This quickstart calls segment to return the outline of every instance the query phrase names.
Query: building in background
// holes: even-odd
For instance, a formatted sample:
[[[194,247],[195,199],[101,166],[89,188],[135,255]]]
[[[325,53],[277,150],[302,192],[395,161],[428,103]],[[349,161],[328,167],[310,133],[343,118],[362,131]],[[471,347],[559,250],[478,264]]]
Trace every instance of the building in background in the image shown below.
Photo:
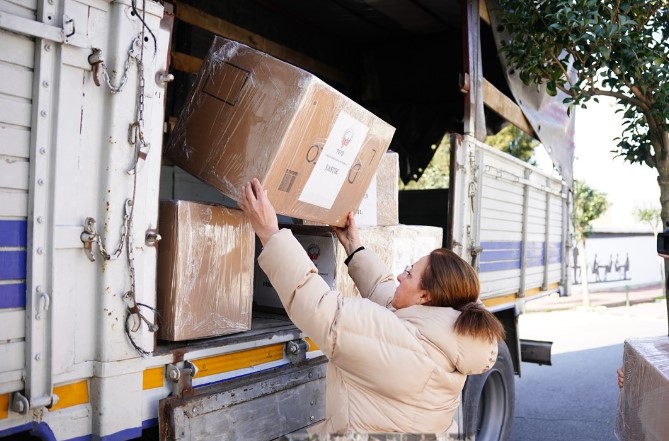
[[[663,284],[663,261],[656,253],[656,232],[647,224],[636,219],[635,210],[641,208],[660,208],[659,198],[660,194],[656,171],[644,165],[625,162],[622,157],[616,157],[616,143],[613,139],[620,135],[621,120],[616,111],[615,100],[600,96],[600,103],[590,102],[587,109],[578,109],[576,113],[574,176],[596,190],[606,193],[610,206],[603,216],[593,222],[593,232],[586,242],[589,290],[592,292],[656,286]],[[570,261],[573,292],[578,294],[582,278],[579,253],[574,246],[571,252]],[[542,148],[536,148],[536,159],[540,167],[552,163]]]
[[[586,249],[589,272],[588,276],[589,288],[591,292],[615,289],[635,288],[661,285],[663,278],[663,260],[657,255],[655,233],[649,225],[638,221],[634,215],[637,208],[660,208],[659,197],[660,193],[655,170],[640,164],[631,164],[615,156],[616,145],[614,138],[620,135],[621,120],[617,113],[614,100],[601,98],[599,103],[590,102],[587,109],[578,109],[576,121],[576,155],[574,167],[575,178],[586,182],[589,186],[607,194],[610,206],[603,216],[593,222],[593,232],[586,242]],[[572,279],[574,283],[574,291],[578,293],[581,277],[578,261],[572,268]],[[574,257],[583,258],[572,253],[572,264]]]

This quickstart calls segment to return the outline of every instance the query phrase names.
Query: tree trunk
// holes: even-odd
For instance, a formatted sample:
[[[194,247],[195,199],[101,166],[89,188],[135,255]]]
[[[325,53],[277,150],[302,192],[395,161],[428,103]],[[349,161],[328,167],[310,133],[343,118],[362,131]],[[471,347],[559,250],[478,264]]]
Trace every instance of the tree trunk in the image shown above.
[[[661,216],[663,224],[663,231],[667,230],[669,219],[669,132],[664,132],[661,137],[664,148],[663,154],[658,154],[656,151],[656,166],[658,173],[658,183],[660,190]],[[669,291],[669,259],[665,259],[664,264],[664,276],[665,285],[664,289],[665,299],[668,297]],[[669,316],[669,302],[667,302],[667,310]]]
[[[663,138],[665,147],[664,152],[659,153],[655,152],[657,175],[657,182],[660,187],[660,204],[662,208],[662,223],[665,227],[669,218],[669,133],[664,133]]]
[[[581,292],[583,303],[583,307],[588,308],[590,307],[590,305],[588,279],[589,276],[585,242],[586,239],[583,239],[577,242],[577,246],[579,249],[579,253],[581,257],[580,261],[581,275]]]

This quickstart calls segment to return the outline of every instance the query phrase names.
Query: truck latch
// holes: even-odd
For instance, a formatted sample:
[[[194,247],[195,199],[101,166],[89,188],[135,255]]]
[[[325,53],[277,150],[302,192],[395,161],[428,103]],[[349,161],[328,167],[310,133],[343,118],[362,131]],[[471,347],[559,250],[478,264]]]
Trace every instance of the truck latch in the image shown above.
[[[476,267],[476,262],[479,255],[483,252],[483,248],[480,246],[475,245],[471,244],[470,246],[471,264],[475,269]]]
[[[306,341],[302,339],[298,339],[296,340],[288,341],[285,345],[284,351],[291,364],[296,365],[306,360],[306,354],[308,349],[308,345]]]
[[[93,244],[98,241],[98,236],[95,227],[96,220],[91,217],[87,217],[85,221],[84,230],[81,234],[80,238],[84,246],[84,249],[88,258],[92,262],[96,261],[95,253],[93,251]]]

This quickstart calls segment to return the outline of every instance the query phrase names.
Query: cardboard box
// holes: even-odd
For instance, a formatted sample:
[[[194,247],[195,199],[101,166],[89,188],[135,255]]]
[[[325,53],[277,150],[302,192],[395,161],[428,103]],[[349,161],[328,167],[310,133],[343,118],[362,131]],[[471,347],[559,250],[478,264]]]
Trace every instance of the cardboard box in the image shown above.
[[[399,224],[399,156],[396,152],[388,151],[384,155],[370,184],[356,212],[356,222],[358,226],[387,226]],[[322,223],[304,221],[303,224],[308,225],[325,225]]]
[[[296,238],[301,244],[317,268],[320,275],[332,289],[336,289],[336,268],[338,244],[338,240],[330,227],[322,226],[282,225],[281,227],[290,228]],[[275,290],[266,275],[258,264],[256,259],[254,279],[253,304],[269,310],[284,310],[283,306]],[[257,246],[256,256],[259,255],[261,247]]]
[[[659,441],[667,439],[669,432],[669,422],[665,406],[669,399],[669,336],[629,339],[624,342],[623,365],[625,380],[618,403],[615,430],[617,438],[623,440],[636,440]]]
[[[393,226],[380,226],[360,227],[359,231],[362,244],[376,253],[385,263],[395,276],[400,274],[406,266],[412,264],[435,249],[442,246],[443,231],[440,227],[404,225],[397,225]],[[342,246],[338,244],[337,263],[336,271],[338,275],[336,287],[345,297],[359,296],[359,293],[348,273],[347,266],[343,263],[347,256]]]
[[[239,200],[241,186],[257,176],[267,191],[268,196],[279,214],[331,225],[343,225],[348,212],[357,209],[394,134],[394,128],[308,72],[236,42],[216,37],[204,62],[167,146],[165,156],[183,169],[212,185],[232,199]]]
[[[398,225],[399,221],[398,209],[399,205],[398,201],[399,181],[399,156],[397,152],[388,151],[383,157],[373,179],[356,212],[356,221],[358,226],[385,226]]]
[[[185,201],[161,201],[159,212],[159,231],[162,237],[158,247],[157,307],[160,315],[158,338],[174,341],[204,338],[249,330],[251,325],[255,236],[251,226],[241,211],[221,206]]]

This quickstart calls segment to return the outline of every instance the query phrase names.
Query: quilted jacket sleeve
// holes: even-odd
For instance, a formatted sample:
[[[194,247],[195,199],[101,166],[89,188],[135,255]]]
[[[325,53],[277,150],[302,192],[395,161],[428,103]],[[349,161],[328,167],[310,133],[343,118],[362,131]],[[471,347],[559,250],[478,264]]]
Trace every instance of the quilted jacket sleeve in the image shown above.
[[[388,308],[392,308],[390,304],[393,298],[396,288],[395,278],[390,271],[378,256],[372,250],[364,249],[354,255],[348,266],[348,271],[362,297],[367,298],[380,305]]]
[[[468,336],[458,336],[457,358],[455,365],[458,371],[467,375],[484,373],[491,368],[496,362],[498,350],[498,345],[496,340],[491,342],[486,340],[479,339]]]
[[[287,313],[296,326],[314,340],[327,356],[331,356],[335,343],[332,331],[339,311],[341,307],[342,299],[338,292],[332,291],[328,285],[318,274],[317,269],[300,244],[294,237],[289,229],[282,229],[271,237],[258,258],[259,264],[276,290]]]

